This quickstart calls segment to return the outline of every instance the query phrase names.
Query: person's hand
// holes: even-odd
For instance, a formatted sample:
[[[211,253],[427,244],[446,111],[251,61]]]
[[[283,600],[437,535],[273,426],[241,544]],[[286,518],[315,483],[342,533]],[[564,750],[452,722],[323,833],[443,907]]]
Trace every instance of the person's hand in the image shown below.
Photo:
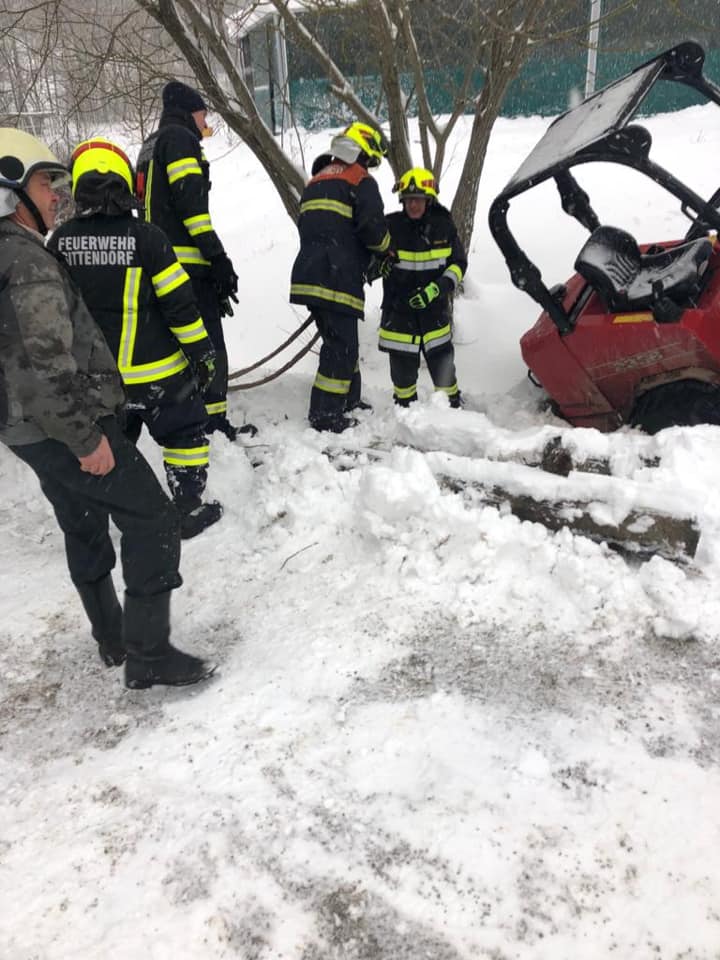
[[[216,355],[212,352],[204,355],[191,363],[194,375],[198,383],[198,388],[201,394],[204,394],[215,376],[215,365]]]
[[[380,262],[378,268],[379,275],[384,279],[387,279],[390,275],[398,260],[398,256],[395,250],[389,249],[384,257]]]
[[[412,296],[408,300],[409,305],[414,309],[424,309],[440,295],[440,289],[437,283],[433,281],[428,284],[424,287],[418,287]]]
[[[224,252],[216,257],[212,258],[210,268],[211,278],[216,288],[219,301],[231,300],[238,304],[239,301],[237,296],[238,290],[238,277],[234,270],[233,265],[229,257]]]
[[[87,472],[95,476],[104,476],[110,473],[115,467],[115,459],[107,437],[103,435],[96,449],[90,454],[84,457],[79,457],[80,467],[83,472]]]

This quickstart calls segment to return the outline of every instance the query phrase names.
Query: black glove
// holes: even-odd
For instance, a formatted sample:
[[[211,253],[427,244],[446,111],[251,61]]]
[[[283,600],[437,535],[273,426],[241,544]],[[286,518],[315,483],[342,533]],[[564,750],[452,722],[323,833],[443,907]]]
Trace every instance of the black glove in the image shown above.
[[[215,362],[216,356],[214,352],[208,352],[199,358],[195,359],[191,362],[193,373],[197,381],[200,394],[204,394],[212,381],[215,374]]]
[[[210,270],[211,279],[215,286],[220,302],[230,300],[239,303],[237,295],[238,289],[238,277],[234,270],[232,262],[227,254],[223,253],[211,259]],[[228,306],[231,315],[233,309]]]

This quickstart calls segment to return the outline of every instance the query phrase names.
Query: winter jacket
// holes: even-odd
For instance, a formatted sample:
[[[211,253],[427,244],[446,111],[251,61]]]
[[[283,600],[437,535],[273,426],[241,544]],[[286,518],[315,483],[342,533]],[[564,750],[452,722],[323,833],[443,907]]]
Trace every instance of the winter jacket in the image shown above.
[[[116,360],[130,401],[144,403],[172,403],[180,396],[188,395],[193,387],[192,364],[212,354],[212,346],[195,301],[189,276],[177,260],[165,235],[156,227],[138,220],[130,213],[117,216],[98,214],[73,219],[57,229],[47,245],[64,259],[92,314],[101,329]]]
[[[52,438],[66,445],[77,458],[87,456],[96,449],[103,435],[96,423],[100,418],[113,414],[125,397],[114,359],[101,333],[62,264],[44,248],[38,235],[4,217],[0,222],[0,440],[9,446],[30,444]]]
[[[384,216],[382,200],[376,182],[360,164],[347,164],[335,161],[327,164],[308,183],[302,195],[298,225],[301,247],[292,269],[290,302],[362,317],[364,309],[364,288],[365,276],[372,253],[383,253],[388,249],[390,241]]]
[[[398,260],[388,278],[383,281],[383,296],[379,346],[380,350],[418,353],[421,344],[426,352],[439,347],[451,341],[451,296],[463,278],[467,267],[466,255],[449,210],[435,202],[429,204],[423,216],[417,220],[410,219],[403,210],[389,215],[387,221],[391,236],[392,249],[396,251]],[[418,288],[423,288],[433,281],[440,287],[440,295],[424,309],[414,309],[409,304],[409,299]]]
[[[224,253],[224,248],[214,229],[209,212],[209,192],[210,188],[209,165],[201,145],[201,136],[191,116],[181,110],[167,109],[162,114],[159,127],[143,144],[137,162],[138,193],[144,202],[144,218],[164,231],[173,246],[177,258],[192,278],[205,278],[209,276],[210,261]]]

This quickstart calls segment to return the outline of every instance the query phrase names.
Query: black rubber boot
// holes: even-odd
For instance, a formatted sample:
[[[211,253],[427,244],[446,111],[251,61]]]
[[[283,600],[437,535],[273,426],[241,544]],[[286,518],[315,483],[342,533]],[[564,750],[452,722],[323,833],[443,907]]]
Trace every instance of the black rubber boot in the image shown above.
[[[189,539],[195,537],[210,526],[219,521],[223,513],[223,506],[217,500],[203,503],[191,510],[187,511],[180,510],[181,539]]]
[[[210,677],[216,669],[215,665],[179,650],[170,644],[170,591],[156,596],[146,597],[134,597],[126,594],[123,622],[123,631],[127,654],[125,669],[125,685],[131,689],[146,689],[155,685],[178,686],[194,684]]]
[[[112,576],[108,574],[100,580],[93,583],[75,585],[92,628],[92,634],[97,642],[100,657],[106,666],[119,666],[125,661],[126,653],[122,635],[122,610],[116,594]]]

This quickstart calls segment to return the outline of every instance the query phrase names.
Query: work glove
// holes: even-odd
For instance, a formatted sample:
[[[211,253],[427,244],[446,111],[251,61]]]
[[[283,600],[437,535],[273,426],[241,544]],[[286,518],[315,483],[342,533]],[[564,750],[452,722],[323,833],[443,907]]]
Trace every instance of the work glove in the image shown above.
[[[239,302],[237,295],[238,289],[238,277],[234,270],[232,262],[227,254],[223,253],[211,259],[210,268],[211,279],[216,289],[221,306],[226,300],[227,315],[232,315],[232,308],[229,303],[231,299],[235,304]]]
[[[383,279],[387,279],[390,275],[398,260],[398,256],[395,250],[390,249],[379,263],[378,268],[378,273]]]
[[[209,352],[199,358],[192,361],[192,367],[193,373],[198,384],[198,388],[201,395],[205,393],[213,379],[215,372],[215,352]]]
[[[436,282],[432,281],[424,287],[418,287],[408,301],[411,308],[418,310],[427,308],[440,294],[440,288]]]

